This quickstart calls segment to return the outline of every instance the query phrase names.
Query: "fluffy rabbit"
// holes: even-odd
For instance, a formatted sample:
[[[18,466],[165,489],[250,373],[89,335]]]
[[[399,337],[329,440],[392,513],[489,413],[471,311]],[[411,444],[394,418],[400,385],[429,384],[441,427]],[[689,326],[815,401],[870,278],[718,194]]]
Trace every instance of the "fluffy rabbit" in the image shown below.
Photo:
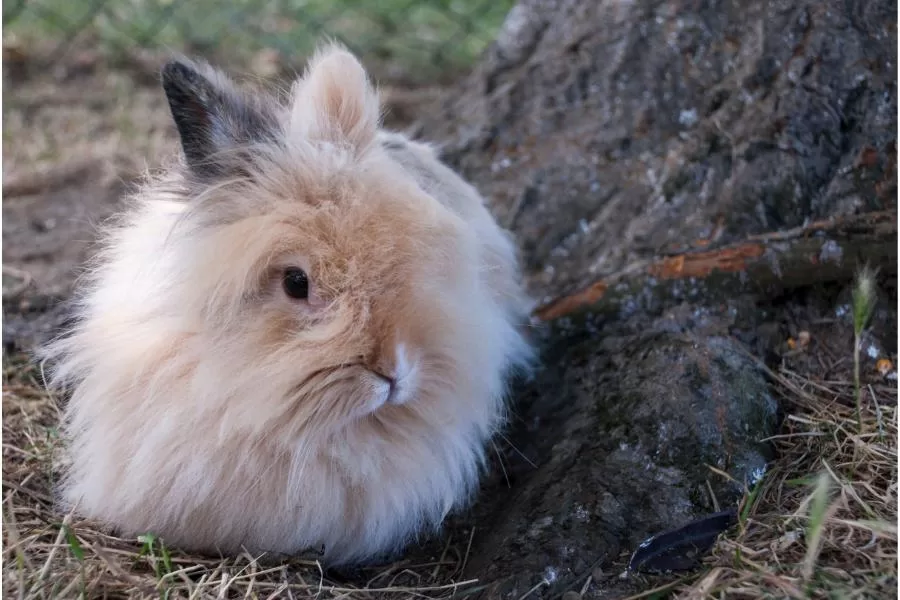
[[[104,234],[104,245],[82,280],[75,325],[45,349],[52,385],[71,392],[64,416],[70,456],[60,491],[66,508],[107,523],[125,536],[154,531],[169,544],[196,551],[295,553],[310,549],[324,551],[323,560],[331,566],[375,560],[398,551],[418,534],[436,529],[450,510],[471,500],[485,461],[484,444],[503,422],[505,385],[512,369],[527,366],[532,355],[522,330],[529,303],[521,287],[513,242],[490,216],[476,190],[443,165],[430,147],[379,129],[379,99],[359,62],[346,50],[332,44],[317,52],[304,76],[280,96],[249,92],[209,66],[178,59],[162,68],[163,85],[180,138],[183,157],[132,197],[130,207]]]

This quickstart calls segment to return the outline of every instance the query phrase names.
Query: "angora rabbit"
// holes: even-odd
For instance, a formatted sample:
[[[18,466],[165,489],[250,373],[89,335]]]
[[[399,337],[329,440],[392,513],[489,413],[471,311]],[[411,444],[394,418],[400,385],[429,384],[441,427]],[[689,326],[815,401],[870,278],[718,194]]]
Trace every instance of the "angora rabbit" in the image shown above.
[[[489,215],[478,192],[440,162],[431,147],[381,130],[379,98],[356,57],[334,44],[317,52],[304,76],[279,97],[246,90],[209,66],[178,59],[164,66],[161,76],[184,154],[175,166],[143,186],[121,218],[105,232],[103,248],[83,278],[75,325],[45,349],[54,385],[71,391],[64,418],[70,457],[60,492],[65,505],[128,536],[150,531],[182,549],[226,553],[323,551],[323,561],[334,566],[376,560],[396,552],[419,534],[435,530],[450,511],[472,499],[485,462],[485,443],[503,422],[505,386],[512,369],[529,365],[531,352],[522,330],[529,303],[521,285],[513,242]]]

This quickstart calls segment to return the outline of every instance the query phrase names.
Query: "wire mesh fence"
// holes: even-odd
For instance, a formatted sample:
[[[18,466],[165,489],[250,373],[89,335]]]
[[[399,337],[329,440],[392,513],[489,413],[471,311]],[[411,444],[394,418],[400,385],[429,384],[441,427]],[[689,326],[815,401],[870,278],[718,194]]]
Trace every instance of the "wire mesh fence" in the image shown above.
[[[398,77],[432,80],[467,68],[492,40],[514,0],[227,0],[9,0],[3,3],[3,33],[25,43],[40,44],[57,57],[62,57],[76,44],[92,44],[106,52],[114,53],[139,49],[188,52],[231,64],[246,64],[261,53],[275,53],[288,63],[301,61],[322,37],[340,40],[370,63],[377,63]]]

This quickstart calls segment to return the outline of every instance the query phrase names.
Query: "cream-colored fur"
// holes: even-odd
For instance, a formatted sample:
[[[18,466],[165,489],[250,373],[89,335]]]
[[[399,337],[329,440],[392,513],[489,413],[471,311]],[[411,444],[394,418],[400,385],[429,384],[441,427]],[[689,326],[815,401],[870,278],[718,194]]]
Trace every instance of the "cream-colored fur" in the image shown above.
[[[264,107],[276,122],[277,137],[221,149],[221,160],[240,161],[241,169],[209,181],[193,176],[184,160],[151,181],[131,199],[130,208],[105,232],[103,249],[84,277],[77,307],[78,324],[45,349],[54,385],[71,391],[64,418],[71,463],[60,487],[63,500],[81,514],[107,522],[126,536],[151,531],[183,549],[230,553],[242,549],[288,553],[324,548],[326,563],[339,564],[376,559],[397,551],[420,532],[434,530],[450,510],[465,504],[476,490],[486,442],[503,423],[505,383],[509,369],[527,364],[531,352],[520,331],[528,303],[520,285],[513,242],[493,221],[477,191],[440,163],[430,147],[378,129],[378,97],[354,56],[331,45],[318,53],[286,101],[255,95],[249,105]],[[285,267],[301,267],[310,275],[309,301],[290,299],[279,286]],[[220,73],[198,66],[226,94],[242,93]],[[228,123],[211,125],[212,135],[227,138]],[[396,379],[393,391],[378,372]]]

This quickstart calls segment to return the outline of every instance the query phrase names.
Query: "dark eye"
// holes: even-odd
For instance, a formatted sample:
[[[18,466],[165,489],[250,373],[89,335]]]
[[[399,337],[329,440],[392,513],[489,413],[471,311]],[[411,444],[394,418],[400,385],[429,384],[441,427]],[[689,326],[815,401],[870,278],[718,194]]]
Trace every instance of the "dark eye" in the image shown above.
[[[309,283],[307,275],[302,269],[296,268],[287,268],[284,272],[282,280],[282,286],[286,294],[290,297],[297,299],[307,299],[309,291]]]

